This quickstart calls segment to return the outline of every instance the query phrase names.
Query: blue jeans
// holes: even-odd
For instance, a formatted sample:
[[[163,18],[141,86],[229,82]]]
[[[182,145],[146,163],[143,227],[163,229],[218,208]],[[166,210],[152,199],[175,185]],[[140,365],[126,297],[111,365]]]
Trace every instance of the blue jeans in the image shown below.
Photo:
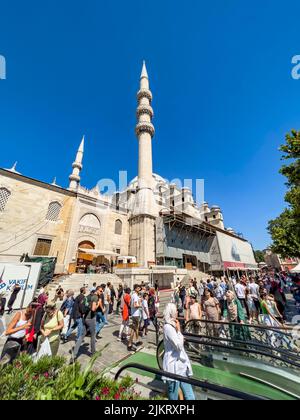
[[[104,316],[105,320],[105,324],[108,325],[108,316],[109,308],[109,304],[105,304],[105,312]]]
[[[77,341],[83,334],[83,319],[81,318],[77,318],[79,319],[76,319],[73,325],[68,331],[66,335],[66,339],[73,333],[76,328],[77,328]]]
[[[173,381],[167,381],[168,389],[168,394],[169,400],[174,401],[179,400],[179,389],[180,387],[184,395],[185,400],[190,401],[194,401],[195,397],[193,389],[191,385],[187,383],[183,382]]]
[[[96,319],[96,335],[98,335],[100,333],[104,326],[106,322],[106,320],[104,314],[100,312],[97,312]]]

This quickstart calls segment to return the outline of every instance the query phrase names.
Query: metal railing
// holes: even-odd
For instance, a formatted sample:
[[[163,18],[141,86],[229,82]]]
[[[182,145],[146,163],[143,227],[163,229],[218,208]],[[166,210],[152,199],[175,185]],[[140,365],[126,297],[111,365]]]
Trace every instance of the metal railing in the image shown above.
[[[264,351],[269,352],[267,353],[269,356],[270,351],[273,353],[282,355],[284,358],[300,363],[300,356],[297,354],[287,350],[283,349],[274,349],[264,344],[258,342],[244,341],[231,339],[220,337],[215,337],[203,335],[199,335],[190,333],[183,333],[186,338],[198,337],[201,341],[201,343],[209,345],[215,342],[216,344],[221,343],[227,343],[226,349],[235,348],[239,348],[242,352],[243,348],[248,348],[253,350]]]
[[[203,320],[193,320],[183,323],[183,334],[190,333],[197,335],[202,335],[210,337],[213,339],[218,337],[232,341],[241,341],[248,345],[264,345],[273,351],[283,351],[291,357],[295,356],[300,359],[300,350],[294,341],[293,332],[293,328],[285,327],[268,327],[260,325],[231,323],[225,322],[218,322]]]
[[[130,369],[135,369],[147,372],[155,375],[161,377],[175,381],[182,382],[186,383],[203,390],[214,392],[214,393],[241,400],[264,401],[268,399],[255,395],[253,395],[218,385],[207,382],[201,381],[194,378],[188,378],[162,371],[162,370],[144,366],[136,363],[129,363],[119,369],[115,376],[115,380],[118,380],[123,371]]]

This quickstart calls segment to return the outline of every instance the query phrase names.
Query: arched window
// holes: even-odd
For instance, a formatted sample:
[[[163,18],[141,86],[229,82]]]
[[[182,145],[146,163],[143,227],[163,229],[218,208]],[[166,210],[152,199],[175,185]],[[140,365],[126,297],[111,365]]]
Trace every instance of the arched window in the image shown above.
[[[4,211],[8,200],[11,194],[9,190],[5,188],[0,188],[0,212],[2,212]]]
[[[89,213],[87,214],[86,214],[80,219],[79,224],[79,231],[82,233],[88,233],[97,235],[100,234],[101,225],[99,220],[94,214],[90,213]]]
[[[46,220],[51,221],[58,221],[60,213],[62,207],[60,203],[58,202],[53,202],[49,204]]]
[[[115,225],[115,234],[120,235],[122,235],[122,221],[120,220],[116,220]]]

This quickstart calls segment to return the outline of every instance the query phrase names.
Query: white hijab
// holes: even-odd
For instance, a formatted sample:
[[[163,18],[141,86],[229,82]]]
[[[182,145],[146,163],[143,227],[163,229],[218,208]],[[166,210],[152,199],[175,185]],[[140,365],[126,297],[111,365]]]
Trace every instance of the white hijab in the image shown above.
[[[173,303],[169,303],[166,307],[164,313],[164,320],[165,324],[169,324],[176,328],[176,324],[177,316],[178,314],[176,305]]]

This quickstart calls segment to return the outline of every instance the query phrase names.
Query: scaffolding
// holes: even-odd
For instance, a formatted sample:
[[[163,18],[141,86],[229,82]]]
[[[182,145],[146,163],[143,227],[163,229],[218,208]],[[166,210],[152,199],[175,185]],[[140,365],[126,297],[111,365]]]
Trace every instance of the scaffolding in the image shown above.
[[[166,265],[170,262],[180,268],[196,266],[197,267],[202,264],[205,271],[209,270],[209,258],[203,256],[209,254],[209,244],[216,235],[216,228],[205,222],[182,213],[170,212],[160,214],[161,222],[158,227],[157,243],[158,253],[162,264]],[[169,253],[166,249],[181,249],[182,251],[181,255],[176,257],[173,252]],[[165,231],[165,225],[169,233],[173,232],[172,243],[174,246],[171,245],[167,238]],[[197,238],[197,242],[202,244],[200,249],[192,249],[192,244],[195,243],[195,237]]]

